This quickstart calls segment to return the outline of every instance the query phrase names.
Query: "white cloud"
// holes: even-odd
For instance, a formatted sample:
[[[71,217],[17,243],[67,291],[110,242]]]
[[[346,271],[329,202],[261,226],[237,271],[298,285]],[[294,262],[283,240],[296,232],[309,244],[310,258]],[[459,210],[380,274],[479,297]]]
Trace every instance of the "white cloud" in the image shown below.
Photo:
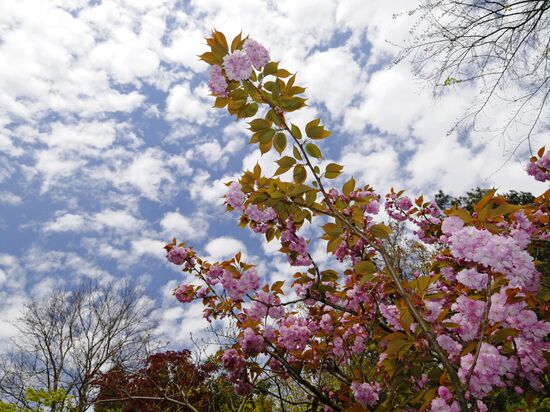
[[[207,124],[214,113],[209,113],[212,103],[209,97],[209,93],[205,87],[199,86],[192,89],[188,81],[175,86],[171,90],[166,103],[166,117],[168,121],[181,120],[190,123]]]
[[[207,237],[209,224],[202,216],[197,216],[197,215],[189,217],[185,216],[178,212],[168,212],[163,217],[160,224],[167,239],[170,238],[175,237],[179,240],[188,242]]]
[[[188,187],[191,195],[191,198],[199,203],[203,203],[219,209],[221,208],[224,202],[224,197],[227,190],[225,183],[235,179],[234,177],[224,176],[218,179],[210,179],[210,173],[203,171],[197,171],[194,176]]]
[[[101,283],[105,283],[110,281],[114,278],[108,271],[104,270],[89,259],[85,258],[74,252],[70,252],[55,250],[46,251],[40,248],[34,247],[27,251],[24,263],[24,267],[27,271],[35,274],[44,275],[51,274],[59,277],[68,272],[72,276],[79,278],[86,278],[95,280]]]
[[[239,251],[245,256],[247,252],[246,246],[240,241],[236,239],[227,236],[223,236],[211,240],[206,244],[205,249],[212,259],[213,260],[219,260],[231,257]]]
[[[115,229],[126,231],[133,231],[143,228],[144,222],[136,218],[126,211],[120,210],[112,210],[108,209],[100,212],[94,215],[94,221],[98,223],[103,226]]]
[[[44,231],[49,232],[56,232],[77,231],[81,230],[85,224],[86,220],[83,216],[75,214],[68,213],[58,217],[55,221],[47,222],[44,226]]]
[[[164,248],[165,242],[158,240],[150,238],[143,238],[137,239],[131,242],[132,253],[135,258],[138,258],[144,256],[148,256],[157,258],[163,260],[165,259],[165,252]]]
[[[23,199],[19,196],[13,193],[5,191],[1,192],[0,193],[0,203],[3,203],[16,206],[22,203]]]
[[[332,48],[309,56],[300,72],[302,81],[307,81],[308,89],[307,93],[313,102],[319,102],[324,104],[333,117],[337,118],[344,115],[353,101],[354,95],[361,91],[365,86],[361,69],[353,57],[350,50],[341,46],[340,48]],[[335,77],[336,72],[338,77]]]

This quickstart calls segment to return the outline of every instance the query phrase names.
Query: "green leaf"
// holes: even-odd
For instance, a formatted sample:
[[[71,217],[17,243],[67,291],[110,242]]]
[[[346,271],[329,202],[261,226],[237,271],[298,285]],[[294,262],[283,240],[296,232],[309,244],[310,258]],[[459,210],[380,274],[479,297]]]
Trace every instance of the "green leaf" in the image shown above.
[[[258,104],[256,103],[252,103],[245,106],[245,111],[246,117],[251,117],[255,115],[257,113],[258,109]]]
[[[287,141],[285,133],[281,132],[277,132],[274,137],[273,143],[274,147],[280,155],[283,152],[286,147],[287,143]]]
[[[271,142],[275,132],[273,129],[268,129],[263,132],[260,138],[260,144],[266,144],[267,142]]]
[[[209,64],[212,65],[219,63],[221,61],[211,52],[206,52],[199,56],[199,59],[204,61]]]
[[[302,183],[306,180],[307,176],[307,174],[306,170],[304,166],[300,164],[299,164],[294,167],[293,176],[293,178],[295,183]]]
[[[296,139],[300,139],[302,138],[302,134],[299,128],[299,127],[294,124],[291,124],[291,132],[292,136],[296,138]]]
[[[264,119],[255,119],[250,122],[249,121],[250,129],[249,127],[250,130],[255,132],[256,131],[267,129],[271,127],[271,126],[270,122],[269,122]]]
[[[322,226],[322,227],[327,234],[331,237],[335,237],[340,235],[343,233],[343,229],[338,225],[334,223],[328,223]]]
[[[389,237],[392,232],[392,230],[387,226],[383,224],[378,224],[374,225],[369,229],[372,234],[376,237],[378,238],[389,239]]]
[[[343,166],[339,165],[335,163],[330,163],[326,166],[325,171],[325,177],[329,179],[333,179],[339,176],[342,172]]]
[[[365,274],[370,274],[376,272],[377,269],[375,264],[371,261],[359,261],[354,267],[354,269],[356,273]]]
[[[229,99],[220,97],[217,97],[215,100],[214,107],[218,108],[222,108],[225,107],[228,103]]]
[[[313,139],[315,139],[320,137],[323,135],[324,127],[320,126],[316,126],[318,127],[313,127],[308,130],[307,132],[307,136]]]
[[[272,146],[272,140],[271,138],[267,140],[263,142],[262,143],[261,141],[259,146],[261,154],[264,154],[270,151]]]
[[[505,203],[503,204],[490,210],[489,209],[488,215],[491,219],[498,216],[502,216],[515,212],[521,208],[521,206],[520,205],[516,205]]]
[[[492,189],[487,191],[487,192],[479,202],[475,205],[474,206],[474,210],[479,213],[484,206],[486,206],[493,197],[497,190],[496,189]]]
[[[274,73],[276,77],[284,78],[288,77],[292,74],[285,69],[279,69]]]
[[[270,62],[266,64],[263,70],[264,77],[274,73],[278,70],[278,62]]]
[[[319,159],[323,157],[321,152],[317,145],[316,145],[312,143],[308,143],[305,149],[308,154],[313,157]]]
[[[343,186],[343,193],[345,196],[349,196],[352,191],[354,190],[355,186],[355,181],[353,177],[351,177]]]
[[[241,41],[242,33],[241,31],[235,38],[234,38],[231,44],[231,51],[234,52],[238,47]]]
[[[309,136],[310,136],[310,130],[315,127],[317,127],[320,123],[320,118],[318,118],[308,122],[305,129],[306,131],[306,135]]]
[[[294,158],[295,158],[300,161],[303,160],[302,156],[297,146],[294,146],[293,149],[293,154]]]
[[[276,163],[281,167],[286,167],[290,168],[291,167],[296,163],[296,159],[292,158],[294,157],[286,156],[285,156],[276,161]]]
[[[514,337],[518,335],[519,331],[513,328],[503,328],[494,333],[490,338],[491,342],[497,344],[501,343],[505,341],[507,337]]]

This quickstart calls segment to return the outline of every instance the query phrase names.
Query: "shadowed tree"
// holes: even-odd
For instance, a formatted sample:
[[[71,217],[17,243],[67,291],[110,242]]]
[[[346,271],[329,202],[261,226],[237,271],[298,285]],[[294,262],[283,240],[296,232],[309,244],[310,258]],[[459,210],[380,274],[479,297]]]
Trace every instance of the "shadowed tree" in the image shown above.
[[[152,342],[150,334],[153,324],[150,320],[150,305],[137,290],[131,287],[98,286],[88,284],[71,291],[57,291],[45,299],[32,301],[26,305],[23,315],[16,324],[19,334],[14,338],[11,350],[0,358],[0,399],[25,408],[29,407],[26,395],[29,387],[51,391],[64,390],[72,400],[71,410],[85,411],[90,405],[93,390],[89,380],[101,370],[113,364],[124,365],[129,368],[145,357]],[[68,408],[66,401],[51,405],[51,411],[62,411]]]

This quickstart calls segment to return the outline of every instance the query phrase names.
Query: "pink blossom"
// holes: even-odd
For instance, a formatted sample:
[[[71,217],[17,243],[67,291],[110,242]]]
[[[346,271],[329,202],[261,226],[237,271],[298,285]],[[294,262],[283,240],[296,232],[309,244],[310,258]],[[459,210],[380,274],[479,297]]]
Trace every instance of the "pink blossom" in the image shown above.
[[[253,390],[253,386],[247,381],[243,380],[238,380],[238,381],[234,383],[234,385],[235,393],[240,396],[247,396],[251,394]]]
[[[458,359],[459,356],[462,350],[462,346],[456,341],[447,335],[442,334],[442,335],[437,336],[436,340],[441,347],[448,353],[451,359]]]
[[[430,412],[460,412],[460,408],[458,402],[454,401],[450,406],[443,398],[440,397],[433,399],[430,405]]]
[[[426,300],[424,303],[426,307],[426,311],[424,314],[424,318],[429,321],[434,323],[442,311],[443,307],[443,301],[437,300]]]
[[[236,182],[232,182],[229,187],[228,191],[226,195],[226,203],[233,208],[238,210],[242,210],[244,202],[246,199],[246,195],[242,192],[242,188],[240,184]]]
[[[265,346],[265,343],[263,337],[255,333],[255,331],[251,328],[247,328],[244,332],[243,337],[239,340],[244,353],[249,356],[253,357],[261,353]]]
[[[194,299],[195,295],[195,290],[193,286],[193,285],[184,284],[180,284],[174,291],[174,294],[177,300],[183,303],[187,303],[192,301]]]
[[[373,385],[366,383],[352,382],[351,388],[354,397],[361,405],[365,407],[369,406],[373,406],[379,401],[379,397],[378,393],[380,388],[378,384]]]
[[[452,216],[448,217],[443,220],[441,228],[443,233],[448,234],[450,235],[463,228],[464,226],[464,221],[458,217],[456,216]]]
[[[490,268],[494,271],[503,274],[508,279],[510,287],[517,287],[522,288],[528,291],[534,291],[538,290],[539,274],[534,265],[533,259],[526,250],[522,247],[511,237],[507,237],[500,235],[494,235],[486,230],[480,230],[472,226],[468,226],[458,230],[454,231],[450,237],[451,249],[451,253],[455,258],[478,263]]]
[[[252,64],[248,55],[244,51],[240,50],[236,50],[236,51],[230,54],[225,56],[223,62],[223,67],[225,70],[228,79],[238,81],[244,80],[248,79],[251,75],[253,71]]]
[[[308,255],[308,247],[306,239],[303,237],[296,236],[296,229],[294,223],[289,219],[287,222],[287,230],[283,231],[280,239],[283,244],[288,246],[291,252],[288,257],[289,263],[294,266],[309,266],[312,262]]]
[[[269,228],[266,222],[274,221],[277,217],[276,212],[270,207],[265,207],[262,211],[257,205],[251,204],[246,208],[245,212],[248,217],[253,223],[253,228],[254,232],[259,233],[265,233]]]
[[[505,387],[506,381],[512,377],[516,368],[516,362],[500,354],[497,348],[483,341],[479,355],[470,381],[469,390],[476,398],[482,398],[488,395],[492,391],[494,387]],[[461,358],[461,365],[458,374],[462,381],[465,383],[474,360],[474,356],[471,352]]]
[[[251,39],[247,39],[244,44],[243,48],[247,55],[252,65],[256,67],[256,68],[260,68],[266,65],[270,61],[270,57],[268,52],[266,48],[262,45],[256,41]]]
[[[386,305],[380,302],[379,307],[381,313],[389,324],[392,326],[394,330],[404,330],[399,321],[400,314],[398,308],[394,305]]]
[[[168,252],[167,256],[167,260],[172,263],[176,265],[180,265],[184,264],[186,260],[189,256],[189,249],[180,247],[174,247]]]
[[[438,389],[438,396],[447,402],[451,400],[452,398],[452,394],[448,388],[444,386],[440,386]]]
[[[222,68],[218,65],[213,65],[211,68],[208,82],[208,86],[212,94],[216,96],[223,97],[227,97],[227,82],[225,78],[222,73]]]
[[[280,298],[272,293],[261,291],[259,291],[255,297],[256,300],[252,302],[251,307],[245,311],[252,319],[256,320],[260,320],[268,316],[274,319],[278,319],[282,317],[285,312],[284,308],[281,304]]]
[[[206,272],[205,277],[207,281],[210,285],[215,285],[219,283],[220,279],[223,274],[223,270],[220,266],[214,265]]]
[[[410,198],[405,196],[400,198],[395,202],[396,206],[405,211],[408,211],[413,205],[410,199]]]
[[[530,162],[527,168],[527,173],[532,176],[538,181],[544,182],[550,180],[550,151],[546,153],[542,157],[535,161]]]
[[[224,271],[222,276],[220,282],[230,297],[236,300],[242,300],[245,294],[253,291],[259,288],[259,277],[254,267],[242,273],[239,278],[234,277],[232,273],[228,271]]]
[[[457,298],[456,302],[452,304],[451,309],[457,312],[450,319],[451,322],[456,323],[460,325],[457,331],[461,338],[466,341],[469,341],[477,337],[479,330],[479,325],[483,318],[486,304],[482,301],[472,299],[466,296],[462,295]]]
[[[473,290],[483,290],[487,288],[488,280],[488,275],[485,273],[481,273],[474,269],[464,269],[458,273],[456,277],[458,281],[469,288]]]
[[[307,323],[305,319],[292,316],[285,319],[284,320],[279,330],[280,334],[279,339],[279,344],[289,350],[303,350],[306,346],[311,335],[311,330],[307,327]]]
[[[366,209],[367,212],[373,214],[379,214],[380,204],[377,200],[372,200],[367,204]]]
[[[221,358],[223,364],[226,369],[235,372],[240,372],[244,370],[245,364],[245,359],[238,353],[236,349],[227,349],[223,354]]]

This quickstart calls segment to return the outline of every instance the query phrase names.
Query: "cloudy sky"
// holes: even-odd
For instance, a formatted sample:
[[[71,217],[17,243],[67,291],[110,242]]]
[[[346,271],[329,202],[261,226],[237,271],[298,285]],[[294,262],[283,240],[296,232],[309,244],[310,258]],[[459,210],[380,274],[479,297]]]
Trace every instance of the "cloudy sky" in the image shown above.
[[[516,126],[516,136],[490,139],[482,133],[465,130],[447,136],[447,132],[474,101],[478,92],[475,85],[451,88],[435,101],[427,84],[413,77],[407,61],[388,68],[398,49],[408,38],[412,18],[392,16],[415,7],[414,0],[280,0],[195,0],[1,0],[0,5],[0,344],[14,332],[8,322],[16,319],[24,301],[86,278],[107,282],[129,279],[143,285],[160,309],[162,335],[173,344],[187,345],[190,332],[200,331],[200,308],[176,305],[170,292],[182,276],[164,261],[162,246],[175,236],[194,245],[201,254],[219,259],[241,250],[260,266],[266,278],[281,277],[290,270],[273,249],[234,225],[236,217],[223,212],[224,183],[260,159],[259,153],[247,145],[246,126],[211,108],[212,101],[206,86],[207,66],[195,57],[205,51],[204,37],[214,27],[232,37],[241,31],[267,46],[272,58],[290,71],[299,73],[297,83],[306,87],[310,105],[295,118],[302,124],[320,115],[334,135],[322,144],[325,153],[361,181],[375,186],[381,192],[393,186],[432,196],[439,189],[457,195],[477,185],[540,192],[542,188],[522,172],[528,158],[523,150],[506,163],[515,139],[525,131]],[[486,119],[499,120],[502,107],[495,103]],[[261,163],[268,165],[272,158],[265,155]],[[545,139],[539,134],[534,145]]]

